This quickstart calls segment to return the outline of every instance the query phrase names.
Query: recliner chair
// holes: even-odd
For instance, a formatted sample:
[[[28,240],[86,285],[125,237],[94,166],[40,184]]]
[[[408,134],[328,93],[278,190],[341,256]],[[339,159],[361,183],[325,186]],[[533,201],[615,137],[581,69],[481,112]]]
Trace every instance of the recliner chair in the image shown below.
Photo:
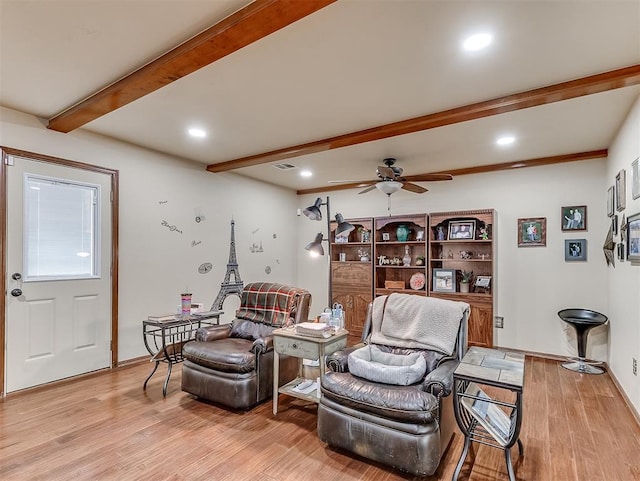
[[[361,456],[418,476],[432,475],[436,470],[456,427],[452,400],[453,372],[467,350],[467,328],[469,304],[413,295],[395,293],[376,298],[369,308],[363,335],[367,342],[333,354],[327,358],[328,372],[321,378],[321,397],[318,409],[317,431],[320,439],[332,446],[344,449]],[[416,365],[425,373],[412,380],[404,375],[416,373]],[[366,363],[369,350],[380,362]],[[358,365],[358,376],[349,371]],[[411,384],[402,386],[402,379]],[[393,378],[397,384],[387,384]],[[386,366],[387,357],[393,361]],[[371,380],[383,378],[386,382]]]
[[[273,396],[273,329],[307,320],[312,296],[307,290],[274,283],[252,283],[245,286],[241,294],[241,304],[236,314],[236,319],[230,324],[202,328],[197,330],[195,340],[186,343],[183,348],[182,390],[203,399],[237,410],[245,410]],[[297,358],[280,355],[279,383],[284,384],[296,378],[299,366]]]

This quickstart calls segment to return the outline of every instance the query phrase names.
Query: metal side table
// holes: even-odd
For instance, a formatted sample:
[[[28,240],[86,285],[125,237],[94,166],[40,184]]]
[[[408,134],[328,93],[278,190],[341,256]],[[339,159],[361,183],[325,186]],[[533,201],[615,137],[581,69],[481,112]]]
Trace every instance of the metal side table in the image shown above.
[[[510,454],[511,449],[517,442],[520,456],[523,456],[523,445],[519,438],[522,419],[524,375],[524,355],[477,347],[471,347],[454,372],[453,377],[454,382],[453,399],[455,416],[459,427],[465,437],[464,447],[452,479],[456,481],[466,458],[472,442],[488,445],[503,450],[510,481],[516,481]],[[490,386],[515,393],[515,399],[506,401],[489,397],[482,389],[482,385]],[[510,398],[514,397],[511,393]]]
[[[165,398],[173,365],[184,360],[182,352],[183,345],[194,338],[196,330],[204,325],[219,324],[219,318],[223,311],[211,311],[203,315],[178,316],[174,319],[165,321],[149,320],[143,321],[143,336],[144,344],[151,357],[150,361],[156,364],[142,385],[145,391],[148,382],[157,370],[160,363],[164,361],[168,366],[167,374],[163,387],[163,394]]]

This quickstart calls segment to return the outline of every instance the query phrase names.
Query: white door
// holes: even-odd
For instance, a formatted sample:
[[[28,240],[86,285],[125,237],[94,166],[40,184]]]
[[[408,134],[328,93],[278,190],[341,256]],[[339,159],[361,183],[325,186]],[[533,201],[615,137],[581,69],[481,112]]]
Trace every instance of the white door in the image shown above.
[[[6,393],[108,367],[111,362],[111,179],[107,174],[10,156],[7,172],[7,249],[6,296]]]

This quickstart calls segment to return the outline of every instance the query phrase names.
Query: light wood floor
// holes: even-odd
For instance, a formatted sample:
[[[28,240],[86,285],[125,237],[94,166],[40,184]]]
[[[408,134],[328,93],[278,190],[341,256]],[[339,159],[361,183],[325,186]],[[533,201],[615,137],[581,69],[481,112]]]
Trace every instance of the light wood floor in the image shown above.
[[[386,481],[418,479],[329,448],[315,436],[316,406],[285,396],[280,397],[280,412],[274,417],[270,401],[246,413],[235,413],[198,401],[180,390],[180,367],[175,369],[165,400],[161,393],[166,367],[162,366],[150,382],[146,394],[141,388],[150,366],[146,363],[10,397],[0,404],[0,480],[115,480],[300,481]],[[640,429],[607,374],[599,376],[580,375],[563,369],[555,361],[527,358],[525,414],[521,436],[525,449],[525,456],[516,461],[517,449],[513,454],[517,479],[532,481],[623,481],[640,480]],[[472,481],[507,480],[502,451],[479,445],[474,463],[467,461],[460,479]],[[459,432],[454,438],[433,480],[450,480],[463,444]]]

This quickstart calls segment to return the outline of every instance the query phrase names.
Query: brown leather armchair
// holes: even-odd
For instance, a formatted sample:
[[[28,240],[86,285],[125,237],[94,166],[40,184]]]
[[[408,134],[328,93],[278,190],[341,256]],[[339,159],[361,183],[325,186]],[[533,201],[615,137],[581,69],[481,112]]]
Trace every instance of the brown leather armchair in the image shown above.
[[[231,324],[202,328],[197,331],[195,340],[186,343],[183,348],[184,362],[182,370],[182,390],[201,398],[237,410],[248,409],[273,395],[273,340],[272,331],[277,328],[307,320],[312,296],[307,290],[274,283],[253,283],[245,286],[241,295],[241,304],[236,314],[236,318]],[[283,385],[295,378],[298,371],[298,359],[286,356],[280,356],[279,380]]]
[[[332,446],[344,449],[361,456],[418,476],[433,475],[456,427],[452,400],[453,372],[467,349],[467,324],[469,313],[469,304],[419,296],[396,293],[376,298],[369,308],[363,334],[366,342],[333,354],[327,358],[328,372],[321,378],[321,397],[318,409],[317,430],[320,439]],[[376,353],[383,358],[402,359],[389,365],[363,362],[362,352]],[[405,378],[400,374],[403,367],[411,370],[413,378]],[[406,367],[407,359],[417,360],[415,364]],[[353,371],[358,365],[358,376],[349,370],[350,365]],[[425,373],[418,372],[415,366],[419,366]],[[388,384],[390,378],[398,384]],[[387,382],[373,380],[381,377]],[[442,312],[448,320],[443,321]]]

